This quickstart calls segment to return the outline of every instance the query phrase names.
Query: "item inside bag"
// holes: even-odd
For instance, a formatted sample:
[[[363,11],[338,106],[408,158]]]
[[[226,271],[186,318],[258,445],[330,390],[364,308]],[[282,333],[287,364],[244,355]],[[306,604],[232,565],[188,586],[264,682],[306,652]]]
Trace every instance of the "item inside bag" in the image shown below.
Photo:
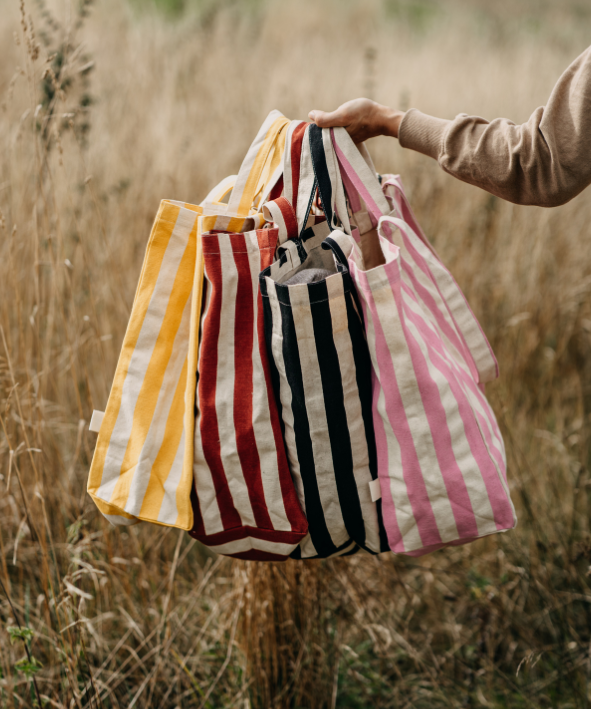
[[[277,282],[286,285],[291,285],[318,282],[323,280],[333,274],[337,273],[337,269],[331,252],[327,252],[320,249],[313,249],[308,255],[305,261],[295,272],[291,271],[288,278],[284,280],[277,279]]]

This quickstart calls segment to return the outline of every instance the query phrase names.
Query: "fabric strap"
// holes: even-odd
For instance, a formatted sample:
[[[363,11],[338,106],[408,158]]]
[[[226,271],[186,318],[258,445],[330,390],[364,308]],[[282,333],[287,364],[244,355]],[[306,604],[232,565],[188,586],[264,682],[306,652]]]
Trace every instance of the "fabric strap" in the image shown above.
[[[285,130],[290,122],[278,111],[274,110],[270,112],[257,134],[243,161],[238,174],[234,179],[233,189],[227,204],[222,204],[211,192],[202,204],[204,216],[216,215],[243,218],[248,217],[252,212],[252,208],[257,196],[265,187],[271,189],[281,174],[282,170],[281,165],[285,136]]]
[[[329,129],[337,158],[347,190],[347,194],[352,202],[352,209],[354,213],[361,210],[361,205],[355,195],[361,196],[366,207],[374,229],[377,225],[380,217],[390,213],[391,209],[383,193],[376,173],[370,166],[360,151],[355,145],[345,128],[338,127]]]

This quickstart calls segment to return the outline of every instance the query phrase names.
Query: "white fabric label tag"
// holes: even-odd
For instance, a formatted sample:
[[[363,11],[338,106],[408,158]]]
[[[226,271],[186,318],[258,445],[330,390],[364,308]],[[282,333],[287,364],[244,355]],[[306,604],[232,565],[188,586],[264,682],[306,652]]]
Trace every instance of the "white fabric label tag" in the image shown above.
[[[89,426],[90,431],[98,433],[100,429],[105,413],[105,412],[94,410],[91,419]]]
[[[372,502],[374,502],[382,498],[380,480],[378,478],[369,482],[370,493]]]

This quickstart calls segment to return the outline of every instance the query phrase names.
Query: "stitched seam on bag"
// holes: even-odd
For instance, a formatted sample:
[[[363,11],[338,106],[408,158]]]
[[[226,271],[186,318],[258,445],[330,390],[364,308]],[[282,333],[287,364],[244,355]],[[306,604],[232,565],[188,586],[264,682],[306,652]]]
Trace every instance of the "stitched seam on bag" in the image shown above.
[[[203,253],[206,254],[211,255],[211,254],[215,255],[219,255],[223,252],[219,251],[210,251],[204,250]],[[232,253],[237,254],[249,254],[255,252],[253,251],[236,251],[232,249]],[[268,247],[264,247],[258,250],[262,252],[265,251],[270,251],[274,252],[275,250],[274,248]]]
[[[503,490],[511,505],[510,497],[510,493],[508,481],[504,477],[502,472],[499,468],[491,450],[491,447],[487,442],[481,427],[481,425],[474,407],[469,397],[465,397],[472,411],[473,416],[482,440],[485,449],[492,465],[498,477],[502,490]],[[494,433],[490,433],[492,438],[494,444]],[[507,465],[505,461],[505,474],[507,471]],[[487,404],[490,408],[490,405],[487,400]]]
[[[258,530],[266,532],[273,532],[281,534],[292,534],[296,536],[306,536],[308,532],[295,531],[279,530],[274,528],[252,527],[251,525],[250,529],[254,530]],[[248,531],[248,525],[240,525],[228,529],[224,529],[222,533],[205,534],[199,536],[208,537],[212,537],[217,535],[215,534],[222,534],[236,530],[245,529]]]
[[[159,223],[164,223],[169,224],[173,226],[176,226],[178,222],[178,219],[173,221],[165,218],[158,218],[156,221],[157,225]],[[191,212],[196,215],[195,216],[195,220],[200,216],[202,216],[197,213]],[[189,229],[188,225],[184,225],[188,227]]]
[[[341,294],[337,294],[333,299],[329,298],[320,300],[316,300],[309,302],[312,307],[313,305],[328,302],[331,300],[335,300],[341,297]],[[279,303],[286,306],[293,307],[293,303],[287,303],[277,298]],[[269,294],[261,294],[263,298],[270,298]],[[345,294],[351,292],[348,290],[343,292]]]

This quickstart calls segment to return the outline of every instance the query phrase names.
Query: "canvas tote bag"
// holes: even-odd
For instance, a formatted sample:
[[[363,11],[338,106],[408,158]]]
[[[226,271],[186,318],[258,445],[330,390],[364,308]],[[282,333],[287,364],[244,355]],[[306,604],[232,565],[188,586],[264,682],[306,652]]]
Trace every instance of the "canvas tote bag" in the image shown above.
[[[264,337],[262,300],[258,288],[259,273],[274,261],[279,229],[262,228],[265,217],[251,210],[257,199],[257,186],[262,183],[262,202],[282,171],[282,157],[288,120],[275,110],[268,117],[248,152],[227,205],[204,205],[205,215],[198,219],[204,259],[205,298],[201,329],[201,347],[197,366],[196,419],[194,435],[194,526],[189,534],[218,553],[251,560],[283,560],[292,552],[307,533],[308,525],[291,478],[282,436],[280,416],[273,395],[270,370]]]
[[[88,480],[88,491],[101,512],[115,525],[128,525],[146,521],[189,530],[193,525],[192,492],[195,391],[199,327],[203,278],[203,259],[197,219],[205,211],[204,207],[164,199],[161,204],[151,232],[128,325],[105,412],[95,411],[89,429],[99,433]],[[208,210],[227,208],[221,202],[238,181],[237,176],[230,176],[213,189],[204,200]],[[276,179],[281,156],[274,156],[274,160],[265,166],[261,179]],[[243,189],[250,175],[242,173],[238,189]],[[257,185],[255,191],[259,193],[264,185]]]
[[[364,334],[360,309],[356,302],[353,285],[345,268],[337,267],[331,251],[321,248],[335,219],[336,192],[332,192],[324,151],[313,142],[323,136],[316,126],[294,122],[291,127],[284,156],[284,196],[265,205],[265,212],[273,217],[284,237],[279,260],[261,273],[260,284],[265,314],[265,332],[272,365],[272,377],[283,420],[284,433],[293,478],[309,522],[309,534],[292,556],[300,558],[322,558],[350,553],[361,547],[375,553],[389,549],[378,507],[371,497],[369,483],[377,477],[377,470],[371,406],[371,363]],[[324,222],[308,226],[308,214],[318,184],[326,218]],[[317,273],[322,277],[311,282],[292,282]],[[346,209],[342,192],[341,210]]]
[[[163,199],[152,228],[128,325],[105,413],[94,411],[89,429],[99,432],[88,481],[88,491],[98,508],[113,525],[130,525],[142,520],[187,529],[191,528],[193,517],[190,499],[192,483],[192,446],[194,419],[195,362],[197,346],[197,328],[190,326],[197,321],[201,306],[200,244],[197,235],[197,222],[201,207]],[[227,180],[211,196],[223,196]]]
[[[399,178],[390,176],[383,182],[384,194],[375,175],[344,129],[329,129],[350,205],[353,223],[363,224],[366,231],[376,228],[387,264],[366,270],[358,243],[350,239],[349,270],[359,292],[373,368],[373,415],[376,437],[383,516],[390,547],[395,552],[419,556],[446,545],[462,544],[515,526],[516,519],[507,484],[505,450],[495,416],[484,394],[484,382],[497,376],[497,364],[489,344],[460,290],[427,241],[411,213]],[[352,230],[359,243],[361,229]]]

